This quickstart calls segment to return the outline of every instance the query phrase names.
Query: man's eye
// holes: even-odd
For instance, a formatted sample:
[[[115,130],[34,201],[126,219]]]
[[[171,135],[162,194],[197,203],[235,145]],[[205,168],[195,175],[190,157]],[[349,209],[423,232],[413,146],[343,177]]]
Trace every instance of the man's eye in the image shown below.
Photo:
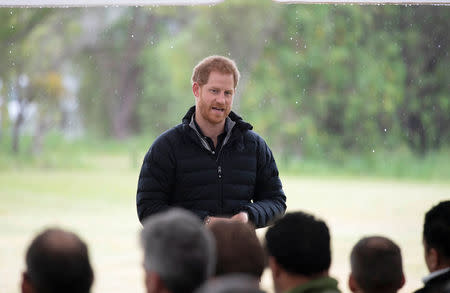
[[[232,94],[232,92],[226,92],[224,93],[228,96],[231,96]]]
[[[214,89],[209,90],[213,93],[217,93],[218,91]]]

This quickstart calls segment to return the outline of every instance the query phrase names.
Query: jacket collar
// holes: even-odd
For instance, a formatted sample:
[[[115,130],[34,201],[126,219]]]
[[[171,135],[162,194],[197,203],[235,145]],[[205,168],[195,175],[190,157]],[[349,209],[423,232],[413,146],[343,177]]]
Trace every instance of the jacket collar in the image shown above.
[[[328,277],[321,277],[317,279],[312,280],[288,291],[286,292],[291,293],[296,293],[317,292],[321,292],[325,291],[334,292],[340,292],[337,286],[338,282],[333,278],[326,276]]]
[[[450,279],[450,267],[449,267],[431,273],[427,276],[422,279],[425,284],[431,281],[443,279]]]
[[[233,123],[228,123],[228,125],[232,125],[237,128],[241,130],[249,130],[253,129],[253,126],[249,123],[245,122],[241,117],[232,111],[231,111],[227,118],[228,120],[228,118],[233,122],[237,124],[233,125]],[[191,123],[193,115],[194,115],[196,108],[194,104],[188,111],[183,118],[182,121],[183,124],[188,125]],[[227,131],[228,133],[228,128]]]

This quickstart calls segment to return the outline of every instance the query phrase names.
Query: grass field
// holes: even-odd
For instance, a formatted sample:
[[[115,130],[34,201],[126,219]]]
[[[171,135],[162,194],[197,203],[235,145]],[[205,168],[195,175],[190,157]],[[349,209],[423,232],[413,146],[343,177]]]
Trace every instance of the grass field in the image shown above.
[[[125,160],[109,161],[109,166],[101,170],[51,171],[28,170],[0,172],[0,291],[4,293],[19,293],[20,276],[24,266],[24,251],[36,233],[49,226],[60,226],[74,231],[83,237],[90,247],[90,253],[95,272],[94,293],[144,292],[141,264],[141,252],[138,242],[138,232],[140,228],[135,209],[135,193],[138,171],[129,167],[129,162]],[[333,258],[331,274],[339,279],[342,291],[347,293],[347,276],[349,272],[349,253],[353,244],[364,235],[381,234],[390,237],[400,245],[402,250],[407,281],[401,292],[410,292],[421,285],[421,277],[427,273],[422,255],[421,234],[424,212],[441,200],[450,198],[450,183],[435,183],[365,179],[310,178],[289,176],[282,178],[288,201],[288,210],[306,210],[319,216],[327,222],[332,234]],[[271,290],[270,274],[266,272],[261,283],[265,289]],[[264,228],[257,231],[263,237]]]

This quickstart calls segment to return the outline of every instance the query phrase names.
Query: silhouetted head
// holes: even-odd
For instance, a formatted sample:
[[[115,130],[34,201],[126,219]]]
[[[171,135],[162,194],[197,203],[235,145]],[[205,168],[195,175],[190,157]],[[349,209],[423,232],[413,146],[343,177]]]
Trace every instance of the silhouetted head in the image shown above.
[[[144,221],[143,228],[141,235],[141,241],[144,251],[144,268],[146,272],[146,284],[148,292],[160,292],[159,288],[165,289],[173,293],[187,293],[191,292],[213,274],[215,265],[215,246],[213,237],[211,233],[195,215],[188,211],[178,208],[174,208],[167,211],[149,217]]]
[[[351,274],[349,280],[349,286],[352,292],[377,293],[378,292],[392,293],[396,292],[403,286],[405,281],[403,273],[401,252],[399,247],[392,241],[386,237],[376,236],[363,238],[353,247],[350,258],[351,264]]]
[[[450,267],[450,201],[443,201],[433,207],[426,213],[423,228],[423,239],[425,254],[425,260],[430,272]]]
[[[45,230],[41,233],[33,240],[26,253],[26,270],[23,275],[22,292],[53,293],[88,293],[92,285],[94,277],[93,271],[89,259],[88,250],[87,245],[74,233],[55,228]]]
[[[217,262],[216,267],[216,276],[224,275],[234,273],[240,273],[252,275],[254,277],[259,279],[264,271],[265,265],[265,255],[264,250],[260,242],[253,227],[248,224],[236,222],[219,221],[212,224],[209,227],[214,236],[216,243]]]

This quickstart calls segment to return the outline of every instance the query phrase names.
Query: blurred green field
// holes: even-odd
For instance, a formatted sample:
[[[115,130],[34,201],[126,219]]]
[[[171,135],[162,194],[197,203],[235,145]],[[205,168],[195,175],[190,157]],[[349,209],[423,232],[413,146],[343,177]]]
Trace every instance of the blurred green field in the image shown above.
[[[334,153],[322,153],[309,157],[284,156],[280,153],[274,152],[278,166],[283,174],[296,176],[301,175],[327,177],[345,177],[356,178],[367,177],[383,179],[392,179],[441,182],[450,182],[450,148],[444,148],[429,152],[421,157],[406,148],[391,149],[385,148],[380,148],[373,152],[361,153],[341,150],[336,148]],[[64,139],[59,132],[53,132],[45,137],[43,152],[38,155],[31,154],[31,136],[22,136],[22,145],[18,154],[13,154],[11,150],[11,136],[5,135],[0,146],[0,172],[7,172],[11,170],[35,169],[56,170],[97,170],[101,172],[110,168],[126,172],[138,172],[146,151],[156,136],[151,134],[143,136],[134,136],[122,141],[92,136],[71,140]]]
[[[138,232],[140,228],[135,209],[135,192],[138,170],[131,168],[128,158],[98,157],[104,164],[102,169],[48,170],[26,169],[0,172],[0,287],[4,293],[19,293],[20,274],[24,267],[24,251],[34,235],[47,226],[61,226],[77,232],[87,241],[95,271],[94,293],[144,292],[141,264],[141,253],[138,241]],[[380,234],[390,237],[402,247],[407,283],[402,292],[409,292],[420,286],[421,277],[427,273],[422,255],[421,234],[424,212],[441,200],[450,198],[450,184],[372,179],[294,177],[281,175],[288,200],[288,209],[292,211],[302,209],[318,215],[328,223],[332,232],[333,258],[331,273],[340,280],[340,287],[344,292],[348,292],[346,281],[349,270],[348,257],[352,245],[363,235]],[[262,284],[265,289],[271,288],[270,274],[266,272]],[[259,229],[259,236],[264,235],[264,229]]]

